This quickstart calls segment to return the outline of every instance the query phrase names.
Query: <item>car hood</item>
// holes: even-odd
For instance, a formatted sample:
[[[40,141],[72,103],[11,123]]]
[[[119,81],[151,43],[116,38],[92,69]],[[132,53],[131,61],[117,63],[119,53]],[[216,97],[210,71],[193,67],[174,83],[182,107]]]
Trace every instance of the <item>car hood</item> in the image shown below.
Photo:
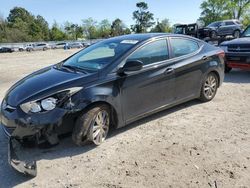
[[[15,107],[25,102],[38,99],[55,93],[58,91],[74,87],[81,87],[85,84],[93,81],[98,78],[97,73],[88,74],[82,73],[69,72],[65,70],[55,68],[55,67],[51,66],[40,70],[29,75],[19,81],[10,88],[7,92],[5,99],[8,104]]]
[[[226,41],[220,44],[224,46],[229,45],[244,44],[250,44],[250,37],[241,37],[243,38],[234,39],[230,41]]]

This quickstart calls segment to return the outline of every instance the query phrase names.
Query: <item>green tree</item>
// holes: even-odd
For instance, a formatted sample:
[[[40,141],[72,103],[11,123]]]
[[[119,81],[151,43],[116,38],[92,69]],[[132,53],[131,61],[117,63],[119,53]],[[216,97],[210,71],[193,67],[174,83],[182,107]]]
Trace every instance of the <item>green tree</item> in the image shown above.
[[[23,21],[24,22],[30,22],[34,20],[34,16],[25,9],[21,7],[14,7],[14,8],[10,10],[9,16],[7,17],[7,21],[10,23],[15,23],[17,19],[19,19]]]
[[[96,21],[92,18],[91,17],[83,20],[82,19],[83,26],[82,24],[83,32],[84,33],[86,38],[90,39],[94,39],[98,38],[97,27],[97,21]]]
[[[83,28],[77,24],[74,24],[67,22],[65,25],[64,29],[66,30],[71,39],[77,40],[77,39],[82,37],[83,33]]]
[[[66,40],[67,38],[66,34],[60,29],[59,25],[55,22],[54,23],[50,31],[50,40],[55,41],[57,41]]]
[[[147,29],[154,25],[155,24],[154,22],[153,13],[152,13],[148,11],[148,7],[147,3],[143,2],[140,2],[136,4],[136,7],[139,9],[133,12],[133,19],[135,20],[136,24],[131,26],[131,28],[134,32],[139,33],[147,32]]]
[[[29,12],[25,9],[21,7],[14,7],[14,8],[10,10],[9,16],[7,17],[8,25],[8,29],[9,29],[11,33],[7,33],[8,37],[7,37],[10,42],[28,41],[30,41],[49,40],[49,29],[48,24],[45,19],[41,16],[40,15],[36,16],[36,17]]]
[[[250,25],[250,11],[248,11],[248,15],[247,13],[243,18],[242,24],[246,27]]]
[[[105,19],[103,20],[99,23],[99,27],[98,31],[100,39],[101,38],[108,38],[110,36],[111,32],[111,22],[110,24],[109,20]]]
[[[249,9],[250,4],[250,0],[230,0],[227,5],[228,11],[229,16],[232,18],[237,19],[241,19]]]
[[[200,20],[201,20],[207,25],[212,22],[228,18],[227,6],[226,1],[228,0],[206,0],[202,2],[201,6],[200,6],[202,10]]]
[[[250,5],[250,0],[204,0],[200,6],[202,10],[199,20],[203,21],[206,25],[212,22],[227,19],[243,19],[249,9]]]
[[[157,21],[157,23],[155,27],[153,28],[152,28],[151,32],[164,32],[168,33],[172,31],[172,26],[171,28],[170,23],[168,19],[164,19],[160,22]]]
[[[40,33],[41,39],[45,40],[46,41],[50,40],[49,39],[49,27],[48,23],[42,16],[38,15],[37,14],[35,21],[35,23],[39,29],[39,32],[37,33]]]
[[[1,16],[0,17],[0,42],[6,42],[6,35],[7,23],[5,19]]]
[[[122,35],[124,34],[123,29],[124,25],[121,19],[118,18],[116,19],[112,22],[111,29],[111,36],[117,36]]]

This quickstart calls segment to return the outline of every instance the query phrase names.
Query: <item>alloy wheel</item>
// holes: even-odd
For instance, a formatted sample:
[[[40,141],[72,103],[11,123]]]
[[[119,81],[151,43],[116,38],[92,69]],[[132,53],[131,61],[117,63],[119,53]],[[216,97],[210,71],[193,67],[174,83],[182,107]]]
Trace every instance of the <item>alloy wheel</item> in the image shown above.
[[[108,112],[105,110],[101,110],[103,111],[99,111],[95,117],[92,124],[92,142],[93,140],[94,144],[99,145],[104,141],[107,135],[109,129],[109,125],[110,121]]]
[[[205,95],[207,99],[209,99],[213,98],[216,92],[217,88],[217,81],[215,77],[214,78],[214,74],[213,76],[212,74],[208,76],[205,82],[204,87],[204,95]]]

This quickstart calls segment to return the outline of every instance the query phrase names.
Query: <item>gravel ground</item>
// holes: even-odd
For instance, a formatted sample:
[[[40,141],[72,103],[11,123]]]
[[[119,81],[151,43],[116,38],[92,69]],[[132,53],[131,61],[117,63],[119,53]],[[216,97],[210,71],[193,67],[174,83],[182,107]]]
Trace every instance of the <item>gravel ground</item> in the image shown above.
[[[80,147],[74,146],[70,138],[66,138],[56,147],[44,150],[32,149],[29,153],[30,157],[38,160],[38,176],[32,179],[22,176],[10,168],[7,163],[7,140],[0,130],[0,187],[6,188],[11,187],[51,187],[55,188],[68,187],[106,187],[110,188],[137,187],[204,187],[223,188],[238,187],[243,188],[250,187],[250,151],[249,147],[250,141],[250,72],[234,71],[226,75],[223,86],[219,90],[213,101],[206,103],[201,103],[195,100],[161,112],[120,129],[112,131],[105,143],[98,147],[91,145]],[[6,90],[19,79],[39,68],[58,62],[76,51],[50,50],[52,51],[26,53],[0,54],[0,102]]]

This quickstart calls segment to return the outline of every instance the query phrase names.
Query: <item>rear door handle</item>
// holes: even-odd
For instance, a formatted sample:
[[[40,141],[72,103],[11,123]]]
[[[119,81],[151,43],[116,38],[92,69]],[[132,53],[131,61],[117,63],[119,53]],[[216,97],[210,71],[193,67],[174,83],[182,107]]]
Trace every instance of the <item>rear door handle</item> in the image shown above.
[[[202,59],[203,60],[207,60],[209,58],[207,56],[203,56]]]
[[[164,73],[166,75],[172,74],[174,71],[174,69],[172,68],[167,68]]]

